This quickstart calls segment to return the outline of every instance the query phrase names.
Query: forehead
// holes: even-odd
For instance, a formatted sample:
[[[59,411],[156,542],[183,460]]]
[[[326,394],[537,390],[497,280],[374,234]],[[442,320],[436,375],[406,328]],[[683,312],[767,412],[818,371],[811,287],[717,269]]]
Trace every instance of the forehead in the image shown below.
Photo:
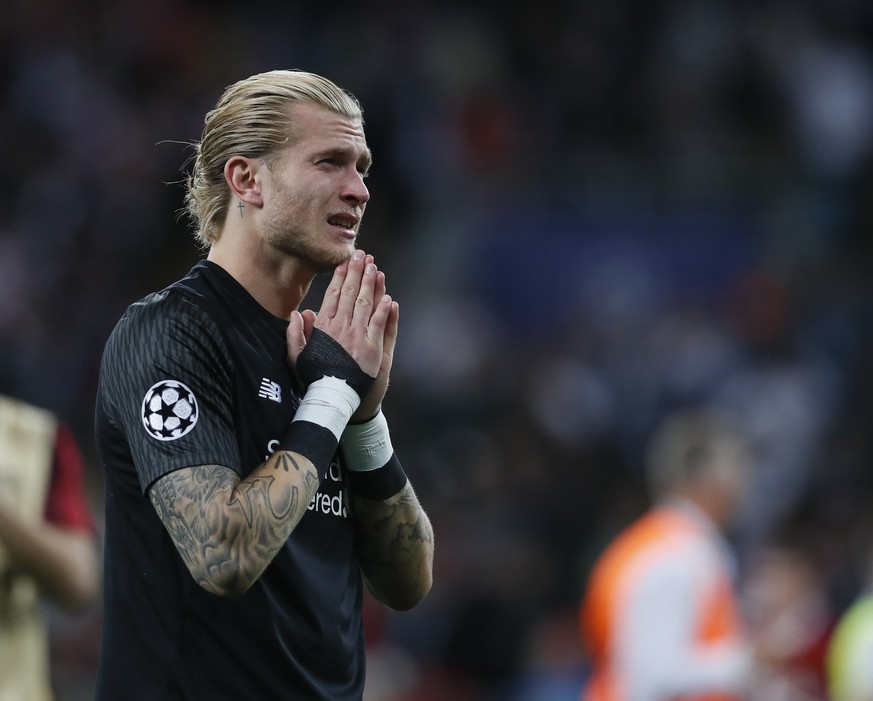
[[[298,103],[291,107],[296,139],[292,144],[292,148],[296,147],[311,151],[326,149],[334,150],[338,149],[353,151],[357,156],[369,155],[362,120],[339,114],[321,106],[307,103]]]

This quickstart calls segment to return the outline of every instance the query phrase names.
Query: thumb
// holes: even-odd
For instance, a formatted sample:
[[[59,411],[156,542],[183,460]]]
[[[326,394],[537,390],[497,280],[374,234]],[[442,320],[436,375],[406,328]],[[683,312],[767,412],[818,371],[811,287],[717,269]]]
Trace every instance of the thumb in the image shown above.
[[[317,319],[317,315],[314,311],[307,309],[302,312],[303,322],[303,332],[306,339],[308,339],[311,335]]]
[[[291,364],[296,366],[296,361],[306,344],[306,337],[304,331],[304,319],[300,312],[296,310],[291,313],[289,320],[289,324],[286,333],[286,339],[288,350],[288,357]]]

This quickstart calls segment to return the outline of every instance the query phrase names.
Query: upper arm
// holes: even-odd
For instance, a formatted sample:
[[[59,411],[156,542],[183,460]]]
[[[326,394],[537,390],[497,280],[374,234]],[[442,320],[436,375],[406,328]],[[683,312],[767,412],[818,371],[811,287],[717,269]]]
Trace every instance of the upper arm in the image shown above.
[[[131,307],[108,341],[101,366],[100,387],[101,402],[113,422],[119,426],[131,455],[143,493],[158,479],[179,469],[194,465],[217,464],[239,468],[239,449],[236,439],[232,412],[233,400],[232,363],[216,324],[208,314],[177,294],[167,294]]]

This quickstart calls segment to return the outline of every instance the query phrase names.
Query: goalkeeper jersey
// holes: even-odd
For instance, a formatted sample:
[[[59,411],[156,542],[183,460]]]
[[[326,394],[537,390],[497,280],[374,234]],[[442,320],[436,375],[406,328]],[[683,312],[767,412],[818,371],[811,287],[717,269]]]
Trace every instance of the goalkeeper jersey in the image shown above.
[[[364,655],[361,619],[362,588],[351,519],[346,502],[344,474],[338,452],[303,518],[266,571],[244,595],[231,601],[208,593],[194,581],[148,498],[150,485],[173,470],[198,465],[219,465],[231,468],[244,478],[270,456],[300,403],[300,393],[288,364],[285,334],[288,322],[270,315],[229,273],[210,261],[200,261],[184,279],[130,306],[108,339],[102,359],[95,422],[98,448],[104,473],[106,502],[105,557],[105,616],[98,680],[98,699],[331,699],[361,699],[364,676]]]

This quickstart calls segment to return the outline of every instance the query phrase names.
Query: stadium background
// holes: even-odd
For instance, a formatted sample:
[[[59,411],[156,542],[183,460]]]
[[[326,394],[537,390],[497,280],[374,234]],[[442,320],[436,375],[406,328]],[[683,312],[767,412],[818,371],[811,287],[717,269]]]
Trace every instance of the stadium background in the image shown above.
[[[862,0],[689,0],[515,3],[422,1],[349,3],[68,0],[4,0],[0,10],[0,388],[52,408],[71,423],[90,457],[89,489],[99,521],[101,494],[91,430],[94,389],[102,343],[126,304],[182,275],[199,256],[180,210],[182,167],[208,110],[224,86],[251,73],[278,67],[301,68],[328,75],[362,99],[375,163],[361,245],[376,255],[402,308],[401,337],[386,415],[437,533],[436,585],[426,604],[399,617],[368,607],[372,701],[437,699],[514,701],[575,699],[586,665],[576,637],[575,608],[589,563],[605,540],[646,505],[640,459],[645,435],[667,411],[688,402],[713,401],[746,419],[757,448],[756,486],[736,534],[747,599],[764,636],[777,610],[790,622],[783,670],[771,689],[808,684],[829,625],[863,583],[871,538],[871,201],[873,137],[873,8]],[[99,631],[99,610],[81,619],[53,618],[60,701],[89,699]]]

